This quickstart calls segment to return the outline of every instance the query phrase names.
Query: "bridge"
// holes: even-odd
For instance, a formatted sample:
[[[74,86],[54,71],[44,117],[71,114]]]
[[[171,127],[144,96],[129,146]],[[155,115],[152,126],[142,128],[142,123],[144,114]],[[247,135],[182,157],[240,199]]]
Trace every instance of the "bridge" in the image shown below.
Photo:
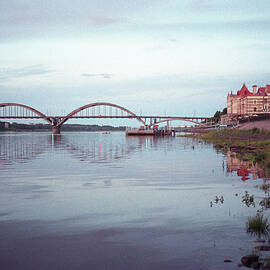
[[[168,127],[169,121],[178,120],[186,121],[194,123],[198,125],[205,125],[213,120],[213,118],[207,117],[195,117],[173,116],[168,116],[156,115],[152,116],[146,115],[137,115],[129,110],[121,106],[115,104],[104,102],[97,102],[85,105],[78,108],[66,115],[58,115],[50,116],[46,115],[36,109],[29,106],[23,104],[13,103],[0,103],[0,119],[43,119],[51,125],[53,134],[60,134],[61,127],[64,123],[70,119],[93,119],[97,118],[120,119],[136,119],[147,129],[151,129],[155,125],[166,122]]]

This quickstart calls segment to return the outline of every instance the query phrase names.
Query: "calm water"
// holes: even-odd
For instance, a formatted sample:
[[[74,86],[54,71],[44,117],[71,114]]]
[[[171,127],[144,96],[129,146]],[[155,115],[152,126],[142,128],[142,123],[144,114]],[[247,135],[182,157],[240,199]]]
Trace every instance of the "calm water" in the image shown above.
[[[245,223],[248,217],[256,214],[256,209],[242,204],[242,197],[246,190],[253,194],[262,196],[262,191],[257,187],[264,182],[262,173],[255,168],[251,169],[237,159],[217,152],[212,146],[188,138],[170,137],[163,138],[143,137],[126,138],[124,133],[66,133],[53,137],[48,133],[13,133],[0,135],[0,269],[95,269],[99,270],[182,269],[236,269],[241,257],[250,253],[254,244],[254,238],[246,234]],[[214,203],[215,196],[223,196],[224,202]],[[224,263],[224,259],[230,259],[233,263]]]

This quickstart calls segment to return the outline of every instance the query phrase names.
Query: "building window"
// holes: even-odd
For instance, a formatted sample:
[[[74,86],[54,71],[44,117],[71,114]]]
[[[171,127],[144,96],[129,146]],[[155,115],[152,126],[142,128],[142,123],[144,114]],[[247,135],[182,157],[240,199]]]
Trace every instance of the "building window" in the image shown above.
[[[257,102],[256,101],[255,99],[254,102],[255,106]]]
[[[256,106],[255,108],[254,106],[254,112],[258,111],[257,110]]]

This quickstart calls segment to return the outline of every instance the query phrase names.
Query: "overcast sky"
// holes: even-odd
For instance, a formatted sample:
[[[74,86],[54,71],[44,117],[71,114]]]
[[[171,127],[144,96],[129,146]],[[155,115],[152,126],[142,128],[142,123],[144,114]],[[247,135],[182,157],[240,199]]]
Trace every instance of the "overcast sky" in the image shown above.
[[[107,0],[0,0],[0,103],[7,102],[23,103],[44,112],[58,113],[70,111],[85,104],[101,101],[115,103],[125,107],[136,113],[153,114],[211,116],[218,110],[222,110],[226,105],[227,92],[239,90],[244,81],[250,89],[252,84],[263,85],[270,82],[270,0]]]

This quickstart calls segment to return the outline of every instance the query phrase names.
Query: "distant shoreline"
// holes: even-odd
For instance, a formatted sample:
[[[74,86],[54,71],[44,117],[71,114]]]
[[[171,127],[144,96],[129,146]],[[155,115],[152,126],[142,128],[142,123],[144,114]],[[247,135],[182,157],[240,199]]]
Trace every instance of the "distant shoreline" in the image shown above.
[[[48,124],[26,124],[12,123],[8,123],[8,127],[6,127],[4,123],[0,121],[0,132],[51,132],[52,130],[51,126]],[[107,125],[100,126],[98,125],[92,125],[72,124],[66,124],[61,127],[61,132],[69,131],[73,132],[74,131],[96,132],[98,131],[103,132],[121,131],[125,131],[126,127],[124,126],[115,127]]]
[[[21,129],[19,130],[0,130],[0,133],[14,133],[27,132],[31,133],[29,132],[41,132],[39,133],[45,132],[43,133],[48,132],[52,132],[51,129],[45,130],[46,129],[38,130],[32,130],[24,129],[26,130]],[[107,131],[103,130],[61,130],[61,132],[125,132],[125,130],[105,130]]]

